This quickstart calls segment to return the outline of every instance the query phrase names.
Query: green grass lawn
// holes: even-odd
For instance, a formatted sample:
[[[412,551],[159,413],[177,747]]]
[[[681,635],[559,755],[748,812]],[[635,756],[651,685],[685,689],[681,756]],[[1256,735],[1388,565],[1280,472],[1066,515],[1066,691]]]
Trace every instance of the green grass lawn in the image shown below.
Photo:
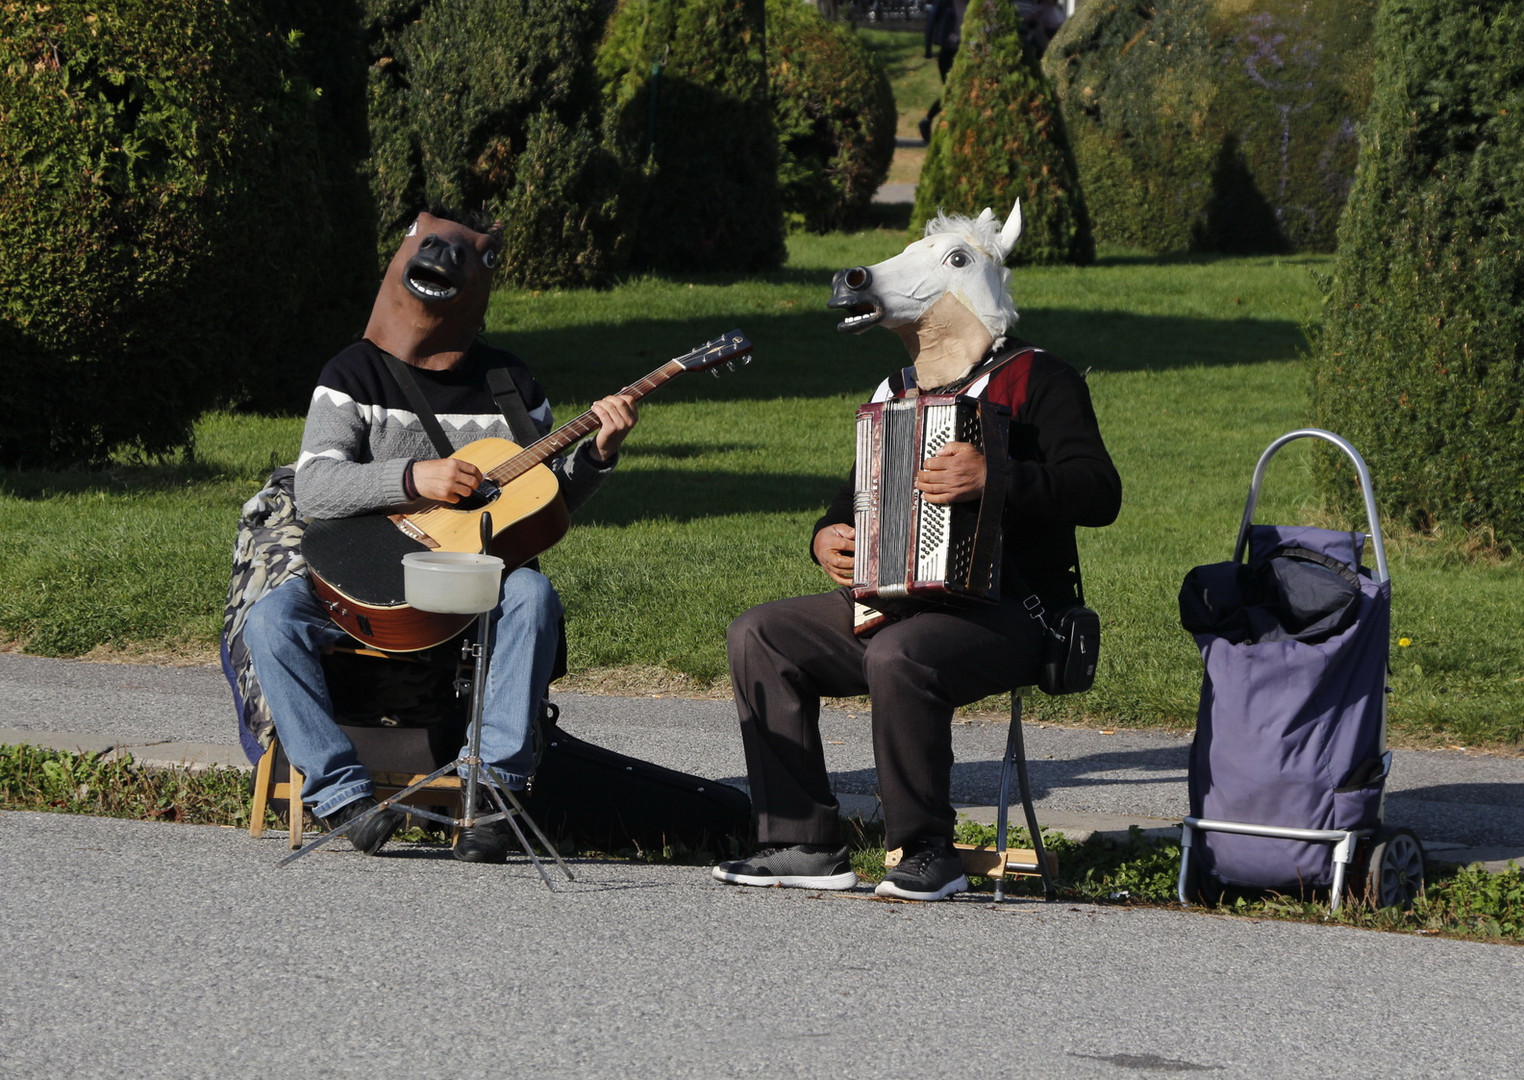
[[[753,363],[723,377],[684,375],[648,398],[618,474],[579,516],[577,528],[543,560],[569,607],[572,677],[583,685],[725,689],[723,637],[727,622],[750,604],[827,585],[806,554],[810,526],[851,465],[853,409],[905,355],[890,333],[840,336],[824,304],[835,268],[882,259],[902,246],[904,222],[886,214],[883,227],[852,235],[793,238],[784,270],[749,278],[635,279],[609,291],[500,291],[489,310],[489,336],[529,358],[564,420],[693,345],[738,326],[757,346]],[[1104,619],[1103,661],[1095,690],[1083,696],[1032,702],[1036,717],[1090,724],[1185,727],[1193,722],[1201,668],[1193,643],[1178,625],[1175,593],[1191,566],[1229,558],[1255,461],[1270,440],[1305,423],[1304,329],[1318,317],[1313,272],[1328,267],[1325,258],[1155,259],[1113,254],[1091,268],[1019,269],[1013,278],[1022,334],[1087,370],[1102,427],[1125,482],[1124,510],[1115,526],[1080,533],[1088,598]],[[213,414],[202,419],[194,458],[154,467],[124,465],[109,474],[0,473],[0,635],[30,652],[53,655],[211,656],[218,639],[237,510],[272,466],[295,456],[301,420]],[[1394,742],[1510,746],[1520,741],[1524,699],[1524,650],[1514,626],[1524,606],[1524,588],[1514,560],[1466,558],[1459,538],[1389,537],[1395,592],[1392,717]],[[1329,522],[1310,480],[1308,444],[1299,442],[1278,455],[1263,493],[1259,521]]]

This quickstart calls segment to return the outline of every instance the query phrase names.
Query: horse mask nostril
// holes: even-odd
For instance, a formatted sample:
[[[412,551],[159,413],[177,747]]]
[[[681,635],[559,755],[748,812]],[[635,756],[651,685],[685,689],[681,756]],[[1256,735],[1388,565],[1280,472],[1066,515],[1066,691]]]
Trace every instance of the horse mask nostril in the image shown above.
[[[847,287],[855,291],[860,291],[868,286],[872,280],[872,276],[867,267],[858,266],[847,271],[843,280]]]

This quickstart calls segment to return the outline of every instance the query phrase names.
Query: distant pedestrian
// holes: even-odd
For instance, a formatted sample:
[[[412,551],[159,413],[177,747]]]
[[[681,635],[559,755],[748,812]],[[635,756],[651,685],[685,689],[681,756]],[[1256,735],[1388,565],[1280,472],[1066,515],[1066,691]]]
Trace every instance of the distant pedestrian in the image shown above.
[[[925,34],[924,57],[931,60],[934,46],[938,49],[936,56],[940,81],[945,84],[948,73],[957,54],[961,39],[961,30],[968,0],[935,0],[928,12]],[[940,95],[932,104],[927,114],[918,124],[922,140],[929,143],[931,126],[941,109]]]
[[[1023,35],[1032,46],[1039,57],[1044,54],[1052,38],[1067,19],[1067,14],[1059,0],[1039,0],[1034,9],[1023,18]]]

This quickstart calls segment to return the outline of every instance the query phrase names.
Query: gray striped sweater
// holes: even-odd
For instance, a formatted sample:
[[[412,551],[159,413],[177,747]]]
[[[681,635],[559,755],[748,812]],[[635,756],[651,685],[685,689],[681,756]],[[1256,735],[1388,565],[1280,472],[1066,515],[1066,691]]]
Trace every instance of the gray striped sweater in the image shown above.
[[[407,463],[439,456],[405,394],[374,345],[364,339],[339,352],[323,369],[309,407],[296,474],[295,501],[302,516],[317,518],[336,518],[380,511],[395,512],[418,508],[423,502],[409,502],[403,485]],[[524,364],[508,352],[477,342],[457,366],[447,371],[412,369],[450,444],[456,449],[482,437],[515,438],[485,384],[487,367],[507,367],[514,375],[525,405],[541,436],[553,429],[552,413],[545,395]],[[558,477],[568,509],[576,510],[596,490],[615,462],[598,463],[591,457],[592,439],[585,439],[570,455],[547,462]]]

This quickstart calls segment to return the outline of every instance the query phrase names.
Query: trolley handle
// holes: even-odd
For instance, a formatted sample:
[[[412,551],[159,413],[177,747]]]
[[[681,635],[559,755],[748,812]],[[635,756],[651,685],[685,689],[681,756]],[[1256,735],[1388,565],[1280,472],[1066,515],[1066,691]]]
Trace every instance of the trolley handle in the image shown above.
[[[1286,444],[1300,438],[1316,438],[1330,443],[1342,450],[1354,465],[1361,489],[1376,565],[1376,581],[1381,582],[1389,581],[1389,571],[1384,549],[1370,473],[1363,459],[1354,446],[1342,437],[1326,430],[1314,428],[1306,428],[1293,431],[1278,438],[1263,452],[1255,468],[1234,552],[1234,562],[1243,561],[1248,542],[1250,528],[1267,466],[1273,455]]]

